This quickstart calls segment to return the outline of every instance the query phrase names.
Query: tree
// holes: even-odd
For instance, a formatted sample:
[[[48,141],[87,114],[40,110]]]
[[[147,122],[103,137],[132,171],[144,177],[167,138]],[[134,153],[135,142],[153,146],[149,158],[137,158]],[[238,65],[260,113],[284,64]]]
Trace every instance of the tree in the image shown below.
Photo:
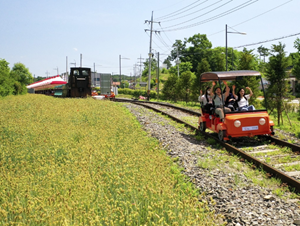
[[[6,60],[2,59],[0,59],[0,96],[5,96],[12,95],[14,91],[14,86],[13,88],[14,82],[10,76],[10,71],[9,64]]]
[[[15,63],[10,73],[10,77],[15,81],[14,83],[14,87],[15,89],[14,94],[23,94],[27,93],[27,89],[26,86],[27,85],[33,82],[33,77],[28,68],[26,68],[24,64],[20,63]]]
[[[144,61],[144,69],[142,73],[142,76],[144,76],[148,77],[149,71],[149,59],[147,59],[145,63]],[[151,76],[153,72],[156,72],[157,68],[157,60],[155,58],[151,58]]]
[[[169,57],[168,57],[170,61],[173,61],[179,57],[180,54],[181,57],[185,55],[186,51],[186,47],[187,39],[185,38],[183,42],[180,40],[175,40],[175,43],[172,45],[173,49],[172,51],[171,49],[171,53]]]
[[[193,99],[196,99],[199,95],[201,87],[202,89],[201,85],[204,85],[200,83],[200,77],[202,73],[211,71],[210,65],[206,58],[203,58],[199,63],[197,67],[197,73],[196,71],[194,82],[193,80],[192,91],[193,97],[196,97]]]
[[[298,38],[297,38],[294,43],[294,49],[295,47],[298,51],[299,54],[300,52],[300,39]]]
[[[165,82],[163,87],[162,92],[164,96],[164,98],[169,99],[167,100],[172,100],[176,101],[178,97],[177,89],[177,85],[178,77],[177,75],[171,74]]]
[[[283,102],[283,98],[287,96],[289,91],[287,77],[288,79],[288,74],[286,73],[286,69],[289,65],[289,59],[286,55],[284,50],[285,46],[280,41],[278,45],[272,45],[271,52],[271,57],[269,58],[269,62],[266,66],[266,77],[270,83],[267,94],[267,98],[269,106],[276,108],[277,110],[278,125],[280,125],[280,119],[282,116]]]
[[[191,92],[192,85],[196,77],[195,78],[195,74],[190,71],[186,71],[182,73],[177,84],[177,91],[180,97],[185,99],[186,102],[188,102],[189,98],[189,96]]]
[[[236,90],[240,90],[238,89],[242,88],[246,91],[244,92],[248,91],[244,88],[249,87],[250,87],[253,93],[253,95],[251,99],[250,97],[249,104],[254,106],[257,102],[257,97],[260,95],[261,91],[259,90],[260,80],[258,80],[258,77],[250,76],[246,77],[242,77],[242,80],[237,80],[239,81],[234,82],[237,88]],[[241,70],[256,70],[258,66],[255,57],[252,52],[254,51],[252,50],[247,50],[245,47],[242,52],[240,52],[239,64],[238,69]]]
[[[297,57],[293,66],[292,73],[294,76],[295,74],[296,79],[299,80],[300,80],[300,57],[298,57],[298,59]]]
[[[195,34],[195,35],[187,39],[185,37],[184,41],[178,40],[173,44],[173,50],[171,51],[170,60],[176,60],[178,55],[181,62],[188,62],[192,63],[192,67],[191,71],[196,72],[198,64],[201,60],[202,58],[206,57],[207,53],[208,50],[211,49],[212,45],[210,41],[207,38],[205,34],[201,35],[202,34]]]
[[[187,40],[187,44],[190,46],[187,49],[186,53],[187,55],[185,60],[191,62],[193,67],[191,71],[194,72],[198,71],[197,70],[198,63],[201,62],[201,59],[206,57],[208,50],[211,49],[212,45],[210,41],[208,39],[205,34],[201,35],[202,34],[195,34],[195,35],[191,37]]]
[[[214,52],[213,50],[212,60],[211,64],[213,65],[213,69],[211,70],[216,71],[225,71],[226,69],[226,61],[225,57],[226,58],[225,54],[223,54],[217,50],[215,50]]]
[[[238,70],[256,70],[257,68],[257,62],[253,53],[252,54],[253,50],[247,50],[245,47],[242,52],[240,52],[239,64],[238,68],[240,69]]]
[[[181,73],[188,71],[190,71],[192,68],[192,64],[189,62],[183,62],[179,64],[179,75],[181,75]],[[174,66],[170,68],[169,73],[172,74],[179,76],[178,75],[178,67],[176,66]]]
[[[163,64],[166,64],[167,65],[167,69],[171,69],[170,68],[172,65],[170,60],[170,56],[169,56],[164,60]]]
[[[34,78],[33,82],[35,82],[40,81],[45,79],[47,77],[36,76],[38,77]]]
[[[296,79],[299,80],[300,80],[300,39],[298,38],[297,38],[294,43],[294,48],[295,48],[299,51],[296,53],[290,54],[291,59],[292,57],[293,63],[293,67],[292,72],[294,76],[295,74]]]
[[[265,61],[265,57],[269,55],[269,49],[265,47],[264,48],[261,44],[260,48],[259,46],[257,50],[260,55],[260,57],[263,56],[264,58],[264,63]]]

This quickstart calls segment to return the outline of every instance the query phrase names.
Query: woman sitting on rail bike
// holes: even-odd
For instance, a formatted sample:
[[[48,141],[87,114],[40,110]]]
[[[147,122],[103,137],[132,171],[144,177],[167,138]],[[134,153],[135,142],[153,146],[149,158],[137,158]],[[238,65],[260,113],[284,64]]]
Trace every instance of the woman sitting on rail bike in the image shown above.
[[[226,91],[223,95],[220,87],[218,87],[216,88],[214,93],[211,93],[211,96],[214,102],[215,108],[215,113],[218,114],[222,122],[224,119],[224,114],[223,109],[224,103],[229,94],[229,92],[230,88],[228,86],[226,81],[223,81],[226,87]],[[226,113],[227,112],[231,112],[231,109],[227,107],[224,107]],[[213,90],[214,85],[215,87],[215,82],[213,82],[212,89]]]
[[[231,109],[231,111],[237,111],[238,107],[236,101],[236,100],[232,93],[232,89],[229,87],[230,88],[229,93],[225,101],[225,107],[227,107]],[[226,91],[226,86],[223,91],[223,95]]]
[[[232,86],[233,90],[233,94],[237,101],[238,106],[238,110],[241,111],[251,111],[255,110],[255,107],[252,105],[249,106],[249,102],[248,101],[253,94],[252,90],[248,87],[245,88],[248,89],[250,93],[251,94],[245,95],[245,91],[242,87],[238,92],[236,96],[235,91],[235,85]]]
[[[212,88],[208,87],[207,86],[206,91],[204,95],[202,95],[203,93],[201,89],[200,91],[200,95],[198,99],[200,103],[201,107],[202,108],[204,112],[209,113],[211,108],[213,107],[213,104],[212,99],[210,95],[211,89]]]

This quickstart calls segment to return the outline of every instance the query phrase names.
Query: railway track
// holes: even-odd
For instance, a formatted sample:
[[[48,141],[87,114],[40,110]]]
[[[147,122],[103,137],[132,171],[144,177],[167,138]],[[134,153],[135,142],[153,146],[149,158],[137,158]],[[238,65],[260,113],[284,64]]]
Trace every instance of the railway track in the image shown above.
[[[164,115],[165,115],[179,123],[183,124],[192,130],[196,131],[196,133],[204,135],[207,138],[213,139],[217,143],[226,149],[226,150],[239,156],[241,161],[247,161],[253,164],[254,166],[267,172],[269,176],[279,178],[283,184],[290,186],[300,192],[300,145],[292,144],[274,137],[266,136],[262,136],[260,140],[266,141],[264,142],[260,141],[254,140],[252,138],[245,142],[242,138],[234,139],[234,141],[227,143],[221,141],[213,134],[212,134],[198,130],[197,125],[193,122],[186,122],[190,120],[181,119],[168,112],[176,110],[191,115],[195,118],[200,116],[201,113],[169,104],[158,102],[153,102],[139,101],[127,99],[116,98],[115,102],[128,102],[146,107]],[[160,107],[153,107],[156,105]]]

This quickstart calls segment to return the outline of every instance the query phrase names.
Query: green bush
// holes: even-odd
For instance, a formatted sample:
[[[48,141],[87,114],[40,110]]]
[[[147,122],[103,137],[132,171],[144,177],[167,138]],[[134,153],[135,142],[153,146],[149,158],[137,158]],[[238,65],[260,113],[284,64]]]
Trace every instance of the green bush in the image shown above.
[[[119,94],[122,94],[131,95],[137,98],[140,96],[142,96],[146,97],[147,95],[147,91],[143,90],[135,90],[126,88],[124,89],[119,88],[118,91]],[[155,98],[157,97],[157,93],[154,91],[150,91],[150,98]]]

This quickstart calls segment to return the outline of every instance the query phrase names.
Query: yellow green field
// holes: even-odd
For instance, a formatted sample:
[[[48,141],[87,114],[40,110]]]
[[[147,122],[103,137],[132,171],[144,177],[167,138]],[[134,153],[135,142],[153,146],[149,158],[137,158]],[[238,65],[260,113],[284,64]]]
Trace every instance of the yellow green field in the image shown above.
[[[28,94],[23,96],[9,96],[0,100],[0,225],[212,225],[213,213],[208,210],[207,206],[199,201],[199,193],[185,179],[178,168],[160,148],[156,140],[149,138],[132,115],[120,104],[108,101],[96,101],[90,98],[86,99],[60,99],[40,95]]]

